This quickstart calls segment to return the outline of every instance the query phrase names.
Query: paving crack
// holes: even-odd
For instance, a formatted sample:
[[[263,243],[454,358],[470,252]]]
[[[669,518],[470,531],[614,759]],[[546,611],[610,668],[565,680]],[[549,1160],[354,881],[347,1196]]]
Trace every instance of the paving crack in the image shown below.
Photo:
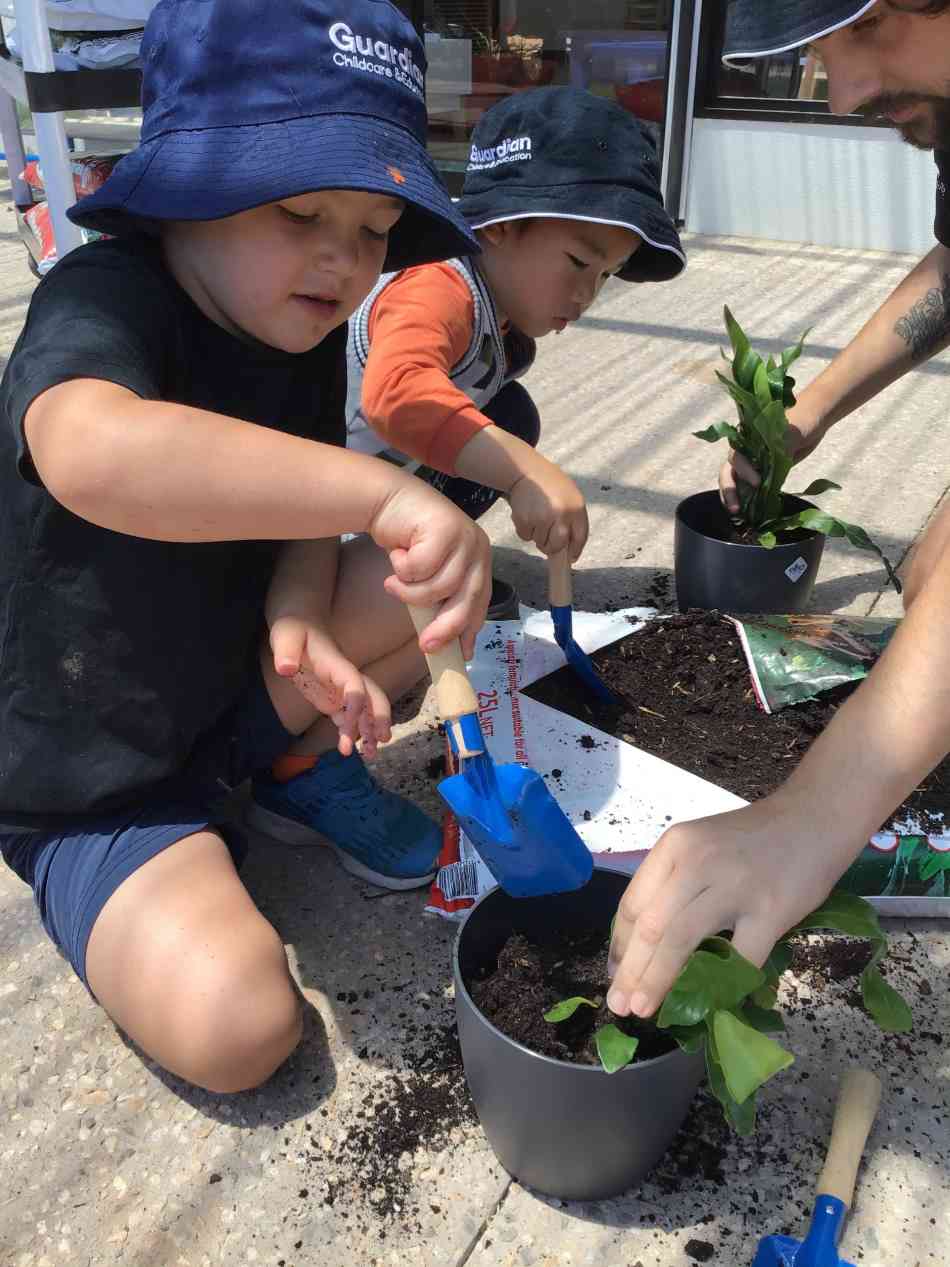
[[[454,1267],[466,1267],[484,1235],[502,1206],[509,1192],[513,1181],[509,1177],[497,1199],[489,1209],[467,1246],[455,1262]]]
[[[903,552],[894,567],[895,573],[900,570],[917,544],[921,541],[943,506],[950,490],[950,484],[948,484],[935,502],[932,510],[925,520],[915,537]],[[871,604],[866,614],[869,616],[873,614],[878,603],[890,587],[886,583],[881,589]]]

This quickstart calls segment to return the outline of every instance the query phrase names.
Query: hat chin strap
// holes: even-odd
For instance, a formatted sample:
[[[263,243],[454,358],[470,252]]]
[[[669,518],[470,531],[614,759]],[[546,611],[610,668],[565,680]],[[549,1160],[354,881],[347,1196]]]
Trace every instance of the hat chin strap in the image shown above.
[[[825,37],[852,24],[877,4],[879,0],[870,0],[849,17],[826,28],[813,33],[806,37],[775,48],[758,50],[751,52],[729,53],[723,53],[722,60],[726,65],[732,65],[741,61],[775,55],[793,50],[811,42]]]

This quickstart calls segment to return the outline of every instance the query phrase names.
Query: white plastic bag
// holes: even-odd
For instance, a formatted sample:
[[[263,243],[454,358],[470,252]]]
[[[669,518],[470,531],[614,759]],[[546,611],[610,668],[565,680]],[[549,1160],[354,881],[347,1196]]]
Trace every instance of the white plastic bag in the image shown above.
[[[487,623],[480,632],[468,676],[478,699],[480,720],[494,761],[519,763],[538,771],[592,853],[614,869],[633,872],[669,825],[739,808],[747,803],[733,793],[521,693],[523,688],[563,666],[565,657],[555,641],[550,615],[522,607],[520,620]],[[867,861],[878,861],[868,885],[860,891],[884,916],[950,916],[950,897],[943,874],[936,876],[932,892],[922,896],[904,889],[907,865],[933,867],[950,853],[950,835],[918,822],[905,821],[889,833],[878,833],[847,875],[860,885],[865,882]],[[443,847],[426,910],[450,919],[462,919],[473,903],[494,885],[494,878],[448,812],[443,822]],[[631,608],[612,613],[574,612],[574,634],[580,646],[589,653],[619,640],[658,614],[653,609]],[[880,861],[893,870],[893,884],[880,886]]]

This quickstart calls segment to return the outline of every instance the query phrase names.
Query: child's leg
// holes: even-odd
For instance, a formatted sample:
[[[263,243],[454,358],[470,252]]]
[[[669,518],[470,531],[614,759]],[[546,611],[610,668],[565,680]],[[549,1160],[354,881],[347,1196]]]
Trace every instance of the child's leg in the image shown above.
[[[287,729],[299,735],[270,773],[256,776],[247,824],[289,844],[330,843],[345,868],[360,878],[393,889],[421,887],[433,878],[442,837],[438,825],[408,800],[376,784],[357,752],[344,759],[336,750],[337,730],[327,718],[319,716],[289,679],[277,677],[266,649],[263,658],[264,675],[275,709]],[[374,678],[391,700],[397,699],[424,676],[425,664],[405,605],[387,595],[382,583],[391,570],[388,558],[368,537],[349,542],[342,550],[332,616],[333,635],[346,657]]]
[[[132,873],[109,897],[95,921],[85,951],[85,973],[90,988],[109,1015],[146,1053],[169,1071],[213,1092],[233,1092],[258,1086],[280,1066],[300,1040],[302,1010],[279,936],[257,909],[239,879],[228,850],[220,836],[209,828],[173,843]]]
[[[511,381],[481,411],[501,429],[536,448],[540,433],[540,416],[532,398],[519,381]],[[423,466],[415,473],[439,491],[473,519],[478,519],[502,496],[498,491],[458,477],[445,474]]]

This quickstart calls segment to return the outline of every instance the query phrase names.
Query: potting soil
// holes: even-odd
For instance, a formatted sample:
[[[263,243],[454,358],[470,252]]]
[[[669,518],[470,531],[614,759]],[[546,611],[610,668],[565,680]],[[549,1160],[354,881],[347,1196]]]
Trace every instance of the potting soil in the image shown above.
[[[545,1056],[576,1063],[600,1064],[593,1036],[601,1026],[610,1023],[640,1040],[634,1060],[650,1059],[674,1050],[676,1042],[650,1022],[634,1017],[618,1018],[609,1011],[604,1000],[608,989],[607,956],[609,941],[603,930],[596,929],[587,938],[562,940],[545,946],[537,946],[518,933],[510,936],[499,954],[496,968],[485,980],[467,983],[471,996],[482,1013],[505,1035]],[[580,1006],[572,1017],[557,1023],[546,1022],[542,1015],[557,1003],[579,995],[596,1003],[596,1007]]]
[[[608,613],[574,612],[574,635],[611,682],[629,697],[621,711],[601,710],[576,683],[555,641],[549,614],[522,608],[520,620],[489,623],[479,635],[469,677],[479,699],[481,722],[495,762],[519,762],[538,770],[594,855],[609,854],[611,867],[632,873],[670,824],[726,812],[767,793],[784,780],[854,686],[847,686],[773,717],[760,712],[734,629],[712,615],[660,617],[652,609],[630,608]],[[871,901],[881,915],[950,917],[950,780],[946,761],[874,836],[838,885]],[[427,910],[456,921],[496,880],[448,813],[442,851]]]
[[[441,1024],[412,1024],[407,1035],[406,1061],[413,1067],[393,1072],[374,1084],[355,1106],[321,1108],[320,1113],[327,1121],[328,1134],[313,1132],[310,1153],[302,1152],[296,1160],[308,1185],[298,1195],[318,1205],[339,1205],[343,1216],[359,1224],[369,1214],[398,1223],[408,1233],[420,1230],[420,1202],[425,1199],[425,1185],[420,1183],[414,1165],[418,1149],[427,1157],[448,1146],[461,1130],[477,1129],[477,1116],[465,1081],[455,1023],[447,1020]],[[308,1162],[314,1161],[312,1176]]]
[[[716,612],[700,612],[648,622],[642,629],[592,655],[597,671],[624,702],[620,709],[607,708],[586,691],[569,668],[562,669],[527,688],[524,693],[752,801],[778,788],[858,684],[850,682],[770,716],[758,707],[742,646],[734,625]],[[945,808],[950,804],[950,758],[945,759],[886,822],[883,830],[895,830],[893,823],[911,817],[943,824]]]

